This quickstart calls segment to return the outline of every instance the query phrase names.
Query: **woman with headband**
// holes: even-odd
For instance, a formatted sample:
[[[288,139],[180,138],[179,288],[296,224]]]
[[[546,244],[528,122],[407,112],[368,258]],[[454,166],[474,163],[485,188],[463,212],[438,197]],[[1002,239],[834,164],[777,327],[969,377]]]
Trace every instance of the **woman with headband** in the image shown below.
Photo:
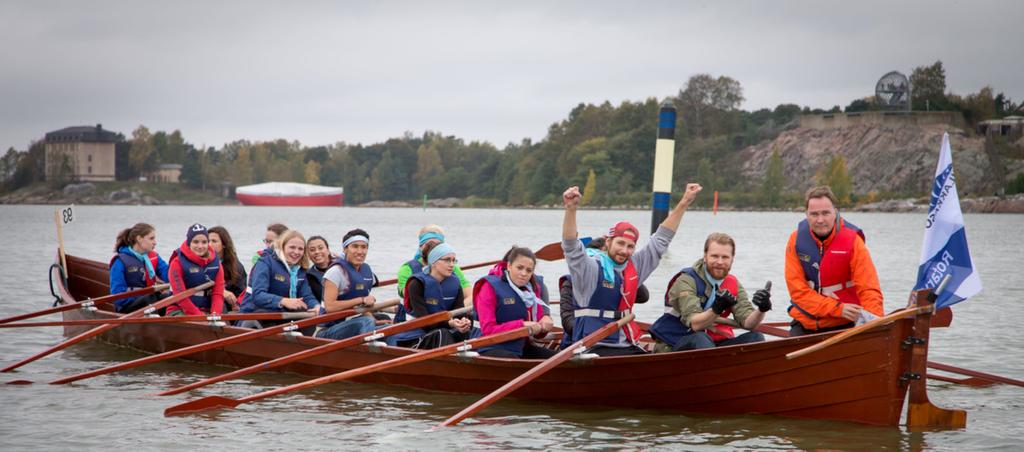
[[[450,245],[440,242],[427,244],[424,248],[427,265],[421,271],[414,273],[409,277],[404,295],[403,304],[395,318],[395,323],[440,312],[455,310],[465,306],[465,298],[458,277],[453,274],[457,261],[455,251]],[[472,320],[464,315],[441,323],[397,334],[388,338],[389,345],[427,349],[465,340],[474,335],[472,329]]]
[[[419,232],[418,241],[419,245],[416,253],[412,259],[402,264],[399,269],[397,275],[397,288],[399,297],[404,297],[404,290],[410,276],[422,272],[427,263],[427,255],[425,250],[428,245],[435,245],[439,243],[445,242],[444,230],[439,226],[435,224],[430,224],[422,228]],[[471,284],[465,277],[460,267],[456,264],[452,273],[459,279],[460,286],[467,301],[471,302]]]
[[[343,239],[343,255],[337,259],[323,275],[323,298],[320,310],[321,314],[349,309],[359,306],[372,307],[376,300],[370,293],[371,288],[377,284],[377,280],[370,266],[365,262],[368,251],[369,242],[368,233],[361,229],[355,229],[346,233]],[[373,331],[375,327],[375,320],[369,312],[343,320],[332,321],[318,325],[315,337],[339,340]]]

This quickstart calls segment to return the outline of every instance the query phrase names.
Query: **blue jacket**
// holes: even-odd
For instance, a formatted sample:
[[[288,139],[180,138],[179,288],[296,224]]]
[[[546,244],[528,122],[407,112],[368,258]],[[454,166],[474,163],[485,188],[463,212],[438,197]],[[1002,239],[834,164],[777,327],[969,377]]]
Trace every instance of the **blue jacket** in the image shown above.
[[[121,247],[118,252],[111,260],[109,266],[109,284],[110,294],[122,293],[147,286],[139,269],[144,272],[144,263],[141,262],[129,251],[129,247]],[[169,266],[161,257],[157,256],[156,274],[159,279],[166,282],[168,278],[167,274]],[[134,301],[136,297],[130,297],[113,302],[118,309]],[[135,269],[129,274],[125,271],[130,268]]]
[[[333,262],[331,266],[340,266],[343,271],[345,271],[349,283],[346,291],[338,294],[337,300],[348,300],[354,298],[368,296],[376,281],[375,277],[370,266],[364,262],[358,271],[344,258],[340,258]],[[345,318],[320,324],[318,325],[322,328],[328,328],[345,320]],[[323,315],[327,313],[326,306],[320,305],[319,314]]]
[[[422,272],[422,266],[420,271],[415,273],[409,278],[419,280],[423,286],[423,297],[426,302],[427,313],[432,314],[452,310],[461,290],[461,285],[458,277],[453,274],[439,282],[433,277]],[[421,328],[402,332],[395,335],[395,341],[405,341],[422,337],[427,332]],[[394,323],[402,323],[412,317],[404,304],[399,306],[394,319]],[[405,295],[407,304],[409,296],[408,291]]]
[[[272,249],[266,249],[251,270],[248,289],[250,293],[244,298],[241,308],[241,312],[281,312],[280,303],[281,299],[289,297],[290,285],[290,273],[285,263],[281,261]],[[302,299],[308,308],[315,308],[319,303],[312,293],[306,279],[306,270],[300,269],[297,274],[296,297]]]

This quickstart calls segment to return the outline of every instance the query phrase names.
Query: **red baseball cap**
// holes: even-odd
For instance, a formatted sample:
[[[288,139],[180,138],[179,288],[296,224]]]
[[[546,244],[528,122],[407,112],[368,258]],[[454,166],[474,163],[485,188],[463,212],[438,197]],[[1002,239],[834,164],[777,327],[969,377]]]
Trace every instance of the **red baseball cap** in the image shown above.
[[[631,240],[635,243],[638,241],[639,235],[637,228],[630,223],[625,221],[616,223],[609,231],[608,236],[609,240],[618,237],[623,237]]]

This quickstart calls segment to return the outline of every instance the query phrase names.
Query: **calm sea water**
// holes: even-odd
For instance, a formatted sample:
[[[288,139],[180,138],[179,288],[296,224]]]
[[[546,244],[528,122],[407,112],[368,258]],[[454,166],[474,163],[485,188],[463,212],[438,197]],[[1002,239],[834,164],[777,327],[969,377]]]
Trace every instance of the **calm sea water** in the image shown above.
[[[1024,430],[1024,388],[1001,385],[981,389],[932,382],[929,395],[937,405],[968,410],[968,428],[960,431],[911,432],[904,429],[762,416],[687,416],[657,412],[591,409],[504,400],[457,428],[426,434],[422,432],[475,401],[478,397],[363,384],[339,383],[200,416],[164,418],[162,410],[197,394],[160,398],[149,395],[168,387],[225,372],[225,368],[173,361],[63,385],[0,386],[0,450],[60,450],[217,448],[221,450],[272,449],[673,449],[946,449],[1016,449]],[[64,230],[68,253],[98,260],[108,260],[116,231],[141,220],[157,226],[158,251],[165,257],[184,240],[186,228],[194,222],[228,227],[245,262],[260,247],[265,224],[280,221],[308,235],[324,235],[337,248],[345,231],[360,226],[372,235],[369,261],[381,278],[390,278],[415,249],[417,229],[425,223],[443,224],[462,264],[498,259],[512,243],[536,248],[560,239],[561,210],[506,210],[318,208],[75,206],[75,221]],[[983,294],[957,306],[952,328],[932,331],[931,360],[1024,380],[1024,337],[1018,328],[1024,243],[1015,236],[1024,226],[1023,215],[967,215],[966,222],[973,257],[984,284]],[[654,300],[659,300],[672,273],[699,258],[704,236],[717,230],[733,235],[739,244],[733,272],[750,289],[772,279],[774,308],[767,321],[786,321],[782,252],[789,234],[801,216],[797,213],[725,213],[688,212],[667,256],[648,282]],[[0,255],[0,318],[50,306],[47,272],[57,246],[52,206],[0,206],[0,225],[9,243]],[[851,214],[847,217],[866,231],[889,311],[903,305],[915,279],[923,231],[923,214]],[[0,381],[18,378],[46,381],[141,356],[138,352],[92,341],[29,364]],[[0,361],[8,364],[61,341],[60,328],[0,330]],[[301,376],[267,373],[204,388],[198,394],[237,397],[299,381]],[[598,235],[623,218],[647,231],[651,214],[638,211],[582,211],[578,218],[583,235]],[[567,271],[563,262],[542,262],[537,270],[552,282]],[[640,319],[652,322],[660,314],[659,302],[638,308]],[[394,287],[379,289],[378,297],[393,297]],[[472,277],[484,274],[481,269],[468,272]]]

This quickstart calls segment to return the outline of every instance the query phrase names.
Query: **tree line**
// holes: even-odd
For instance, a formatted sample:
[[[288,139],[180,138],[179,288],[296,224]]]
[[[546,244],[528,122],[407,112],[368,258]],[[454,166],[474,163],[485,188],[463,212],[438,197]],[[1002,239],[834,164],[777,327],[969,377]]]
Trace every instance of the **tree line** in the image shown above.
[[[468,198],[467,205],[555,205],[565,185],[584,185],[586,203],[597,206],[649,204],[659,101],[653,97],[637,102],[580,104],[570,110],[567,117],[551,125],[544,139],[536,143],[528,139],[499,148],[488,142],[470,141],[430,130],[420,135],[409,134],[368,145],[340,142],[325,146],[305,146],[296,141],[281,140],[257,142],[238,140],[218,148],[199,149],[188,142],[180,131],[152,131],[141,125],[129,137],[119,136],[115,144],[118,180],[134,180],[166,163],[182,163],[181,183],[200,189],[220,190],[222,183],[238,186],[269,181],[288,181],[345,187],[347,201],[354,204],[375,200],[413,200],[423,196]],[[843,111],[838,105],[826,110],[781,103],[773,109],[742,110],[743,87],[731,77],[696,74],[670,100],[678,110],[674,181],[700,180],[706,189],[721,191],[723,203],[772,207],[787,205],[799,194],[783,192],[785,181],[780,156],[773,155],[763,179],[748,180],[725,168],[739,168],[739,151],[796,126],[801,114]],[[913,107],[925,102],[930,109],[955,109],[962,112],[969,123],[1019,112],[1023,106],[986,86],[977,93],[962,97],[945,92],[945,71],[941,62],[913,69]],[[0,161],[0,176],[7,191],[44,180],[42,142],[34,142],[26,153],[10,149]],[[818,181],[832,185],[847,200],[853,191],[841,156],[836,156],[818,172]],[[876,108],[870,99],[854,99],[844,111],[860,111]]]

